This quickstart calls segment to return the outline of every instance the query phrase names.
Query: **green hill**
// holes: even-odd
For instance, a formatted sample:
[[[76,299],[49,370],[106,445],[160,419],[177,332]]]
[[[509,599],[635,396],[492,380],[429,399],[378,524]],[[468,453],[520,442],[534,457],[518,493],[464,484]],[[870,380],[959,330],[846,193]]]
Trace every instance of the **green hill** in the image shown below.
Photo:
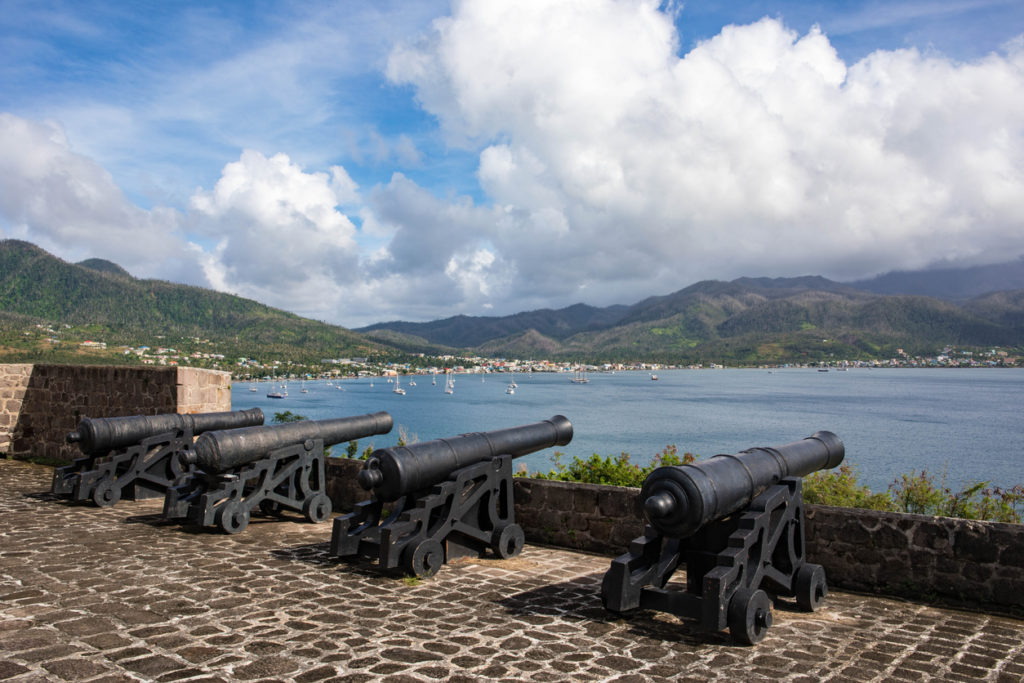
[[[134,279],[117,265],[99,259],[72,265],[29,243],[16,240],[4,240],[0,242],[0,311],[17,315],[4,317],[8,328],[29,318],[51,324],[66,325],[110,344],[134,344],[187,346],[196,340],[207,341],[228,357],[257,357],[270,360],[305,360],[344,356],[364,356],[386,348],[344,328],[307,319],[243,298],[196,287],[155,280]]]

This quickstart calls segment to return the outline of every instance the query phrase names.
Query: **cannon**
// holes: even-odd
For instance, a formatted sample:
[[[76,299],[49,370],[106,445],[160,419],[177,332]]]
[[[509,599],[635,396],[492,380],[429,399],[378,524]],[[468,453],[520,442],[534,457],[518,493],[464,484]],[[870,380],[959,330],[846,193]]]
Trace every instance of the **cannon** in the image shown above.
[[[683,618],[696,619],[703,630],[720,631],[727,627],[734,640],[751,646],[763,639],[772,622],[770,594],[793,597],[800,608],[810,612],[818,609],[828,591],[824,568],[806,561],[801,476],[840,465],[846,453],[842,441],[832,432],[820,431],[803,440],[777,447],[752,448],[733,455],[719,455],[694,464],[656,468],[645,480],[639,497],[646,522],[644,535],[631,542],[627,553],[615,559],[602,580],[601,595],[605,609],[619,614],[641,609],[661,610]],[[680,564],[686,567],[685,590],[680,582],[668,584]]]
[[[572,425],[564,416],[559,415],[538,423],[487,432],[468,433],[459,436],[374,451],[356,479],[360,486],[373,494],[370,499],[356,504],[352,513],[335,518],[329,554],[339,557],[360,556],[378,560],[382,570],[399,569],[417,577],[433,576],[449,559],[468,556],[482,556],[489,551],[504,559],[520,554],[525,541],[523,529],[515,523],[512,487],[512,459],[549,447],[569,444],[573,435]]]
[[[51,492],[80,502],[91,499],[100,507],[112,506],[123,498],[133,500],[164,496],[168,488],[182,483],[191,475],[191,467],[181,465],[178,456],[192,448],[195,437],[207,431],[262,425],[265,417],[259,407],[243,411],[190,414],[172,414],[127,416],[106,418],[83,418],[75,430],[66,435],[67,442],[77,444],[84,457],[75,459],[72,464],[54,469]]]
[[[324,448],[335,444],[389,432],[394,421],[386,411],[357,416],[206,432],[197,439],[194,448],[181,454],[179,458],[182,467],[195,467],[196,475],[182,485],[169,488],[165,496],[163,513],[164,519],[181,521],[200,527],[215,525],[226,533],[235,534],[245,529],[255,508],[266,515],[275,515],[286,509],[300,510],[309,522],[318,523],[326,520],[332,512],[332,502],[326,494]]]

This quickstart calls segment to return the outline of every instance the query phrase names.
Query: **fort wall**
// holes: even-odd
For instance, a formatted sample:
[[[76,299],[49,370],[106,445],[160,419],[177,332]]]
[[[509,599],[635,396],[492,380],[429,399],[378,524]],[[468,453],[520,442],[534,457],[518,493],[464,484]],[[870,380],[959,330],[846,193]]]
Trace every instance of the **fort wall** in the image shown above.
[[[82,366],[47,364],[0,364],[0,452],[19,459],[33,458],[53,463],[69,462],[80,454],[75,446],[64,443],[66,434],[73,431],[82,417],[101,417],[209,412],[231,410],[230,373],[186,367]]]

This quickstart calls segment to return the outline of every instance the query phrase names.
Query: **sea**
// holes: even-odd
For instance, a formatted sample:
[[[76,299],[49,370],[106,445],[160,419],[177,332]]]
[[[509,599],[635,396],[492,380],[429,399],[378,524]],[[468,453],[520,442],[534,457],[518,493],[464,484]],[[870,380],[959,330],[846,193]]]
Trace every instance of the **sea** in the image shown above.
[[[588,374],[586,383],[571,383],[572,375],[557,373],[455,374],[452,394],[444,393],[444,375],[402,376],[403,396],[384,377],[288,382],[286,399],[267,398],[268,391],[281,391],[280,383],[235,383],[232,389],[232,409],[262,408],[269,423],[277,412],[289,411],[316,420],[382,411],[391,413],[395,426],[391,433],[360,441],[360,448],[393,446],[400,437],[410,443],[531,423],[564,414],[575,426],[572,443],[516,459],[532,472],[550,470],[557,450],[564,460],[629,453],[632,462],[645,464],[669,445],[702,457],[794,442],[821,430],[833,431],[845,443],[846,463],[852,465],[861,484],[881,493],[902,475],[926,471],[936,483],[957,491],[978,481],[1005,488],[1024,483],[1024,369],[986,368],[899,369],[853,368],[846,370],[787,369],[717,369],[657,371],[657,381],[647,372],[625,371]],[[509,381],[518,385],[509,394]]]

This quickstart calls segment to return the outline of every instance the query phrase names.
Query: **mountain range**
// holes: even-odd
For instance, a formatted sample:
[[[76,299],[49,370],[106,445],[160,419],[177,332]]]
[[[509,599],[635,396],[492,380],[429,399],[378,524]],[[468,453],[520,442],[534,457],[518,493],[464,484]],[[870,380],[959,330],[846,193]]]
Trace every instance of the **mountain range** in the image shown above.
[[[29,243],[7,239],[0,242],[0,322],[13,329],[28,319],[92,326],[114,341],[148,341],[155,336],[207,339],[229,348],[231,355],[291,358],[317,358],[380,353],[447,353],[467,351],[493,357],[636,360],[679,363],[719,361],[746,363],[894,356],[899,347],[909,352],[935,352],[945,345],[1024,347],[1024,261],[980,268],[900,273],[855,283],[840,283],[816,276],[788,278],[740,278],[729,282],[703,281],[668,295],[651,297],[631,305],[595,307],[584,304],[491,317],[457,316],[425,323],[394,321],[352,330],[304,318],[233,295],[156,280],[136,279],[116,264],[97,258],[72,265]]]
[[[703,281],[668,295],[651,297],[630,306],[619,305],[599,308],[579,304],[558,310],[546,309],[499,317],[457,316],[427,323],[383,322],[355,330],[375,339],[410,350],[471,346],[490,356],[602,357],[610,360],[642,358],[692,362],[717,358],[745,362],[796,360],[803,358],[883,356],[894,355],[900,347],[909,352],[935,351],[946,345],[1018,347],[1024,344],[1024,260],[994,266],[892,274],[864,281],[844,284],[816,276],[788,278],[740,278],[730,282]]]

